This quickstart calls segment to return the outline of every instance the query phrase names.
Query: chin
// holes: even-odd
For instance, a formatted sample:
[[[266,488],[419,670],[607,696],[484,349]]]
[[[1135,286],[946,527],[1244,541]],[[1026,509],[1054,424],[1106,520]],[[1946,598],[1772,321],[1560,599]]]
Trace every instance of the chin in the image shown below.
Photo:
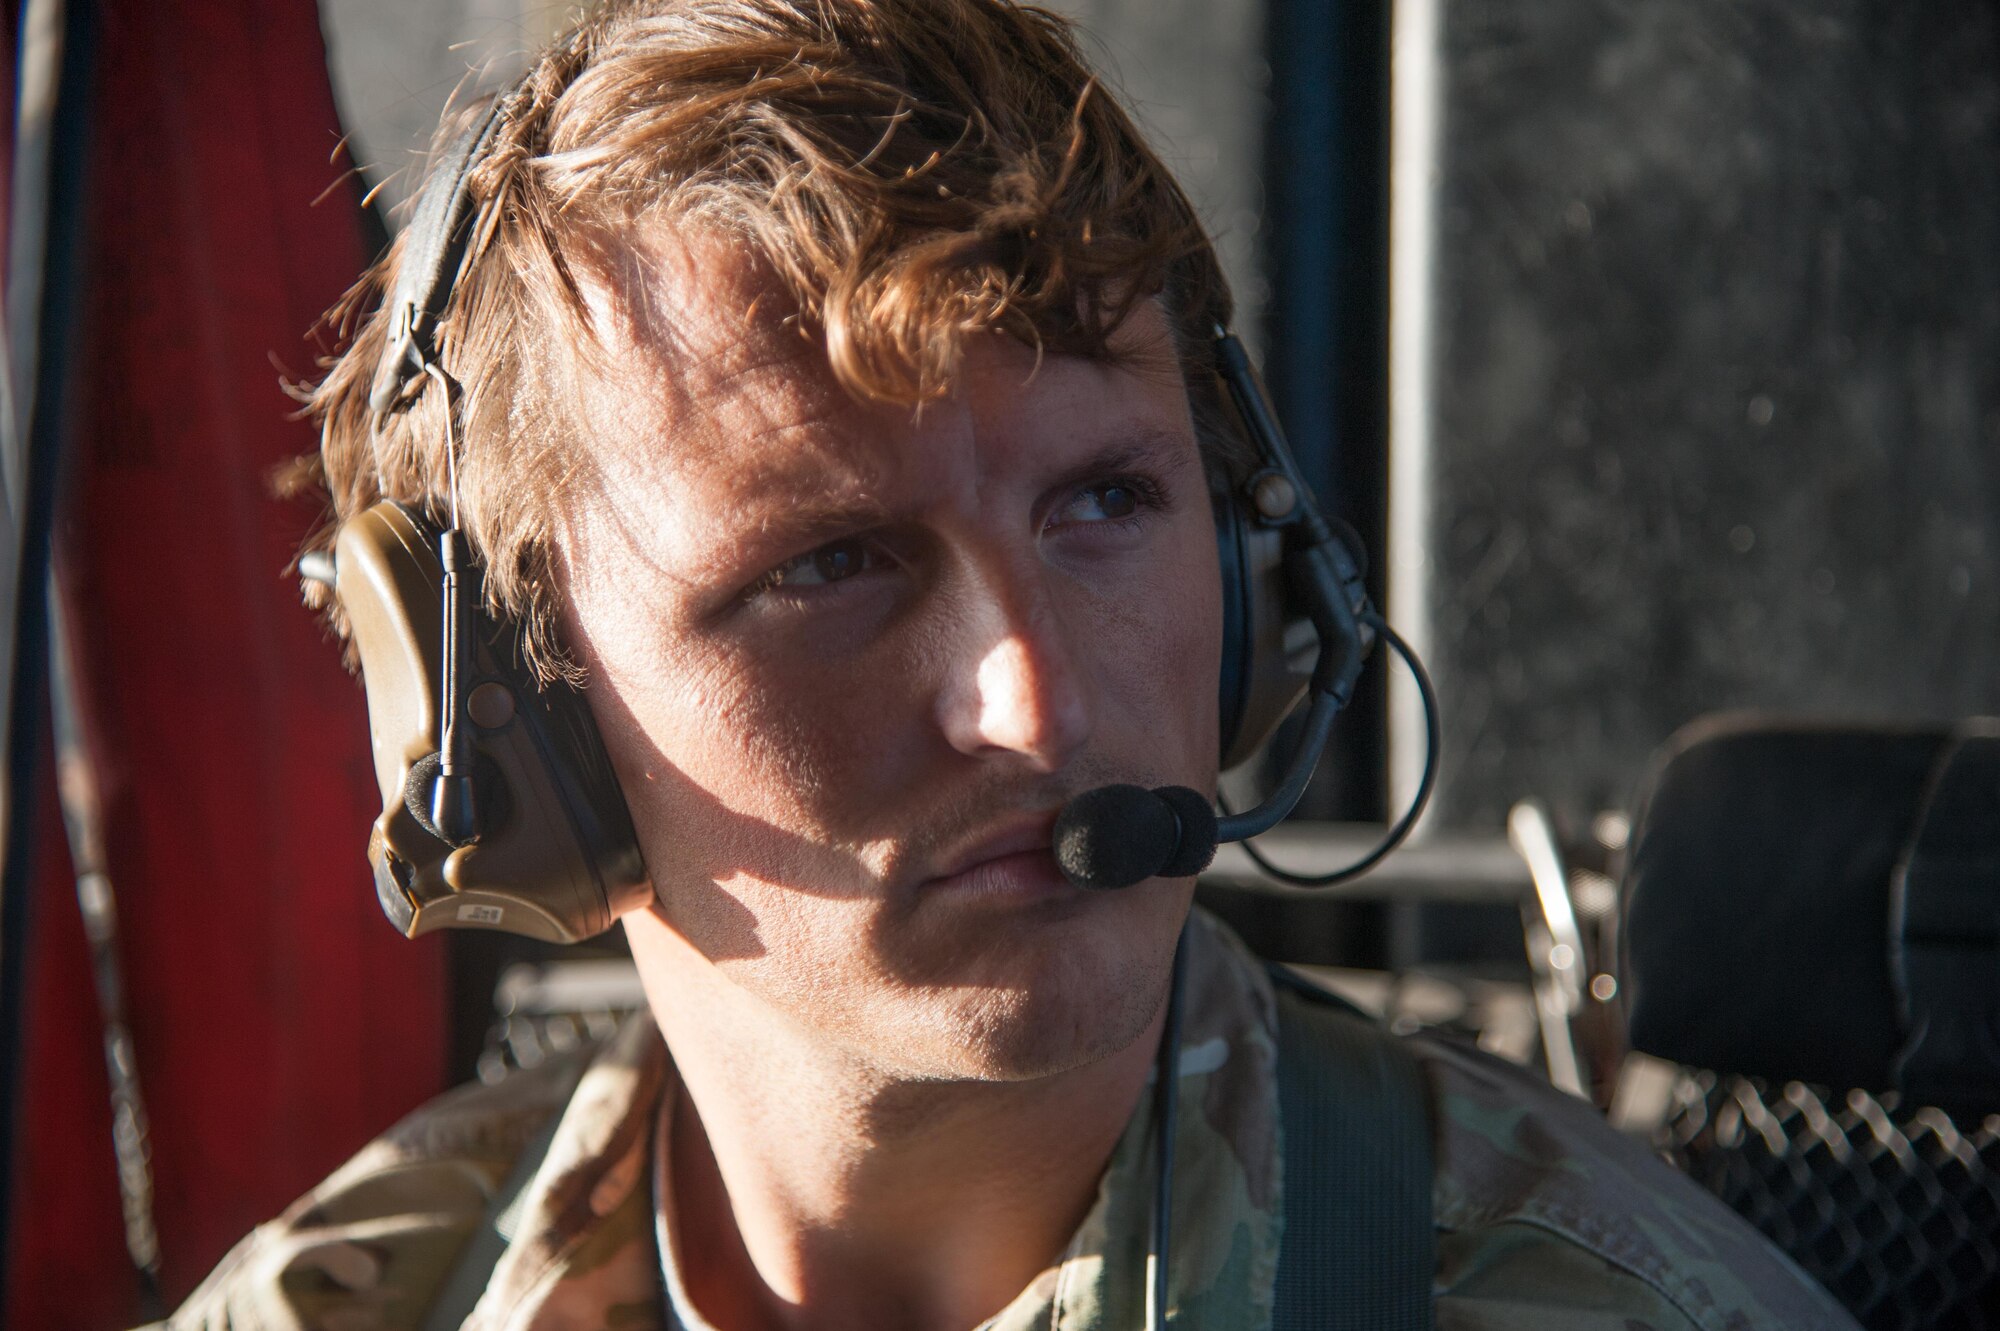
[[[948,950],[956,956],[890,1000],[893,1007],[906,1008],[897,1021],[906,1038],[893,1041],[906,1074],[940,1080],[1025,1081],[1059,1074],[1113,1056],[1140,1040],[1165,1001],[1179,923],[1186,915],[1192,883],[1156,882],[1119,893],[1088,896],[1071,908],[999,922],[979,939]]]

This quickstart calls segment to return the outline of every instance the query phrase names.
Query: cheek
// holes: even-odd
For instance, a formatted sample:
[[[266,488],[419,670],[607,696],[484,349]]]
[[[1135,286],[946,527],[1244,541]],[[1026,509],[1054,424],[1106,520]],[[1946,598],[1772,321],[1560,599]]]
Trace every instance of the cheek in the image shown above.
[[[644,840],[670,841],[676,877],[726,878],[746,872],[773,882],[845,882],[854,875],[852,856],[836,857],[836,848],[854,844],[868,821],[867,810],[889,807],[913,740],[894,724],[917,711],[908,674],[874,662],[835,668],[816,653],[768,653],[756,658],[724,651],[656,649],[614,653],[604,644],[595,653],[591,698]]]
[[[860,861],[831,835],[816,805],[816,792],[841,783],[798,710],[778,705],[785,692],[756,675],[680,656],[667,665],[608,660],[597,652],[589,696],[626,798],[662,913],[676,931],[713,962],[796,954],[800,940],[827,939],[852,931],[836,923],[841,914],[866,910],[873,886]],[[821,710],[815,726],[840,730]]]
[[[1186,718],[1178,729],[1186,748],[1182,756],[1190,785],[1208,791],[1214,778],[1220,746],[1218,695],[1222,639],[1220,575],[1212,536],[1190,550],[1184,577],[1172,602],[1173,612],[1168,618],[1170,686],[1177,711],[1168,714]]]
[[[1205,523],[1191,523],[1153,553],[1143,577],[1134,579],[1119,597],[1097,609],[1095,669],[1115,701],[1104,722],[1111,730],[1102,738],[1120,747],[1137,746],[1131,756],[1157,764],[1160,777],[1206,791],[1213,783],[1219,746],[1217,698],[1221,648],[1221,589],[1212,528]]]
[[[666,926],[741,987],[779,1009],[808,1015],[813,1026],[878,1039],[882,1023],[873,1007],[898,986],[885,979],[881,942],[882,891],[866,850],[867,830],[907,808],[909,792],[883,755],[891,748],[884,726],[909,708],[883,695],[895,672],[839,671],[732,666],[726,661],[698,664],[682,659],[679,669],[634,673],[632,689],[607,670],[600,713],[655,886],[656,913]]]
[[[865,837],[885,807],[916,778],[916,766],[927,749],[922,731],[930,712],[921,658],[908,631],[889,633],[860,651],[827,650],[808,640],[733,658],[714,671],[720,708],[710,715],[692,717],[691,747],[714,751],[715,766],[703,770],[704,784],[745,781],[745,797],[761,800],[759,812],[772,822],[837,839]]]

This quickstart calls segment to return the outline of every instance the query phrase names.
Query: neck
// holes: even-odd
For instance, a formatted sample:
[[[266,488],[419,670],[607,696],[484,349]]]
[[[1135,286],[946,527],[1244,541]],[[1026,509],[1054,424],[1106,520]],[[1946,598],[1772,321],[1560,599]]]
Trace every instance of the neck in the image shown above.
[[[649,997],[685,1091],[675,1104],[669,1165],[679,1265],[690,1300],[721,1331],[788,1331],[792,1328],[970,1328],[1001,1310],[1060,1257],[1094,1200],[1099,1180],[1147,1080],[1164,1012],[1125,1050],[1073,1070],[1024,1081],[941,1081],[899,1076],[799,1029],[726,980],[656,920],[639,955]]]

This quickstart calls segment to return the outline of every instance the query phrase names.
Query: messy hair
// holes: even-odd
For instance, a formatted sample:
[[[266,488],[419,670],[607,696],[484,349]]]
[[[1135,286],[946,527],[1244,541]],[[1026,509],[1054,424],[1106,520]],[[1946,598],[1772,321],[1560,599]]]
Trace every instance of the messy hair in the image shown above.
[[[820,340],[837,381],[862,400],[914,406],[948,392],[969,334],[998,330],[1047,353],[1110,357],[1112,335],[1140,302],[1158,298],[1167,313],[1204,440],[1217,438],[1210,331],[1230,313],[1213,248],[1180,187],[1087,68],[1065,19],[1004,0],[635,0],[606,4],[538,57],[502,106],[493,146],[469,180],[478,218],[456,288],[435,335],[439,360],[459,382],[461,523],[485,559],[488,612],[521,623],[528,660],[546,677],[574,671],[555,638],[554,497],[575,474],[578,451],[561,398],[567,351],[592,337],[583,281],[606,240],[640,223],[694,225],[726,238],[769,268],[795,303],[799,327]],[[387,498],[439,516],[450,506],[443,393],[427,389],[408,409],[378,417],[369,407],[370,384],[390,330],[381,303],[409,249],[407,235],[390,246],[328,317],[344,347],[307,399],[323,438],[310,478],[325,491],[325,520],[307,548],[328,548],[340,522]],[[447,116],[440,145],[478,112]],[[324,591],[309,589],[345,632]]]

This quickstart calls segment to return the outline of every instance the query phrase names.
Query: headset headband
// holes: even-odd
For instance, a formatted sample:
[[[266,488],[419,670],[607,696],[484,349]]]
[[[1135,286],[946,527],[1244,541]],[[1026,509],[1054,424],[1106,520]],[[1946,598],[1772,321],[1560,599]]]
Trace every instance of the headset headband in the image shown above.
[[[391,297],[384,307],[391,322],[387,341],[372,382],[370,406],[379,415],[407,406],[421,389],[426,370],[435,360],[433,336],[456,286],[466,256],[472,212],[470,177],[485,157],[504,118],[502,109],[515,99],[511,92],[496,96],[477,122],[451,144],[423,186],[406,232],[408,240]]]

